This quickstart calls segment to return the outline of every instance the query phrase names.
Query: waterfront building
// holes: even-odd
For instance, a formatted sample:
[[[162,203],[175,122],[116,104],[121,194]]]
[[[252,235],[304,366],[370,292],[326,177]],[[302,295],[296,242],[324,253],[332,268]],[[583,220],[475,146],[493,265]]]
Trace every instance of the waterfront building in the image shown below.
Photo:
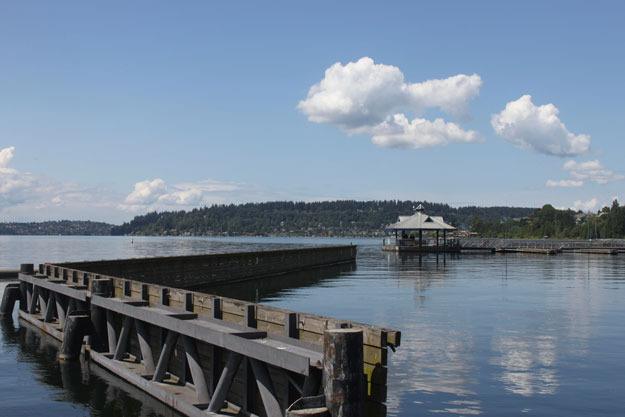
[[[444,221],[443,217],[429,215],[425,213],[424,207],[420,204],[415,210],[415,214],[408,216],[399,216],[397,222],[386,226],[385,231],[388,236],[384,239],[383,246],[383,250],[394,251],[433,252],[459,252],[460,249],[455,239],[449,239],[447,233],[457,229]]]

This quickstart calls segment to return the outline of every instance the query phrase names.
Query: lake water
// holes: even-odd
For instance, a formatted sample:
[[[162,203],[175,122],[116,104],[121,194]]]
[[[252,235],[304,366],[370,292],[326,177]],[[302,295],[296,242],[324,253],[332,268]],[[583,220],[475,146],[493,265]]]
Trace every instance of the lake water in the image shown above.
[[[585,255],[532,256],[528,255],[401,256],[381,252],[378,240],[254,238],[245,239],[86,237],[0,237],[0,267],[5,268],[28,262],[78,260],[250,250],[295,244],[358,243],[359,251],[356,269],[298,275],[295,286],[251,286],[215,289],[221,293],[293,309],[396,328],[402,331],[402,347],[390,354],[388,408],[390,416],[625,416],[625,256]],[[177,414],[93,365],[74,363],[62,366],[55,360],[57,345],[39,332],[4,321],[0,333],[0,416],[176,416]]]

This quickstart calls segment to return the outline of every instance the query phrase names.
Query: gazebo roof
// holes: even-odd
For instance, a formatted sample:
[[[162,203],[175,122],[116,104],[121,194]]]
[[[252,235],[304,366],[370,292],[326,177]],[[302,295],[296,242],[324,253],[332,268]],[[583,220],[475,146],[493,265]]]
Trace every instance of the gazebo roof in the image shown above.
[[[422,205],[420,205],[414,215],[410,216],[399,216],[398,222],[387,226],[385,230],[455,230],[456,228],[444,222],[443,217],[439,216],[431,216],[424,213]]]

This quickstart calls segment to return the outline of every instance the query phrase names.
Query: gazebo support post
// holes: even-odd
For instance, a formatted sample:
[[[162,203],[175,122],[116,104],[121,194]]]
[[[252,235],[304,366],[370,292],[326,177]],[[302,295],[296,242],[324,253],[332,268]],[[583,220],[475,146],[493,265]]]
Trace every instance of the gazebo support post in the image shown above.
[[[443,230],[443,248],[446,253],[447,242],[446,239],[446,230]]]
[[[438,253],[439,251],[439,230],[436,230],[436,249]]]
[[[421,252],[422,248],[422,243],[423,231],[421,230],[419,230],[419,249]]]

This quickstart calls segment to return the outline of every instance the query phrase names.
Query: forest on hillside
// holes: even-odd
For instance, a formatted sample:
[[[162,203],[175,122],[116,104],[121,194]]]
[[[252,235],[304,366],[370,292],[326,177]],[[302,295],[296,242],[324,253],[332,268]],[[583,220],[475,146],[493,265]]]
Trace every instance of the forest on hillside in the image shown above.
[[[476,217],[489,224],[531,215],[536,209],[516,207],[452,207],[446,204],[425,202],[388,200],[384,201],[359,201],[343,200],[341,201],[307,202],[276,202],[218,205],[186,211],[152,212],[136,217],[131,221],[112,229],[112,234],[121,235],[289,235],[312,236],[378,236],[382,234],[384,226],[396,221],[399,215],[411,215],[419,204],[423,204],[427,213],[443,216],[448,222],[460,228],[468,229]]]
[[[0,235],[110,235],[113,225],[108,223],[88,221],[62,220],[57,221],[31,222],[14,222],[0,223]]]
[[[419,204],[423,204],[426,213],[443,216],[446,221],[460,229],[483,237],[588,239],[605,238],[625,238],[625,208],[616,201],[592,214],[568,209],[558,209],[548,204],[540,208],[514,207],[452,207],[446,204],[415,201],[345,201],[306,202],[275,202],[217,205],[185,211],[153,212],[137,216],[130,221],[118,226],[100,222],[67,220],[23,223],[0,223],[0,235],[140,235],[203,236],[214,235],[229,236],[252,235],[301,236],[380,236],[384,234],[384,226],[396,221],[399,215],[411,215]]]

